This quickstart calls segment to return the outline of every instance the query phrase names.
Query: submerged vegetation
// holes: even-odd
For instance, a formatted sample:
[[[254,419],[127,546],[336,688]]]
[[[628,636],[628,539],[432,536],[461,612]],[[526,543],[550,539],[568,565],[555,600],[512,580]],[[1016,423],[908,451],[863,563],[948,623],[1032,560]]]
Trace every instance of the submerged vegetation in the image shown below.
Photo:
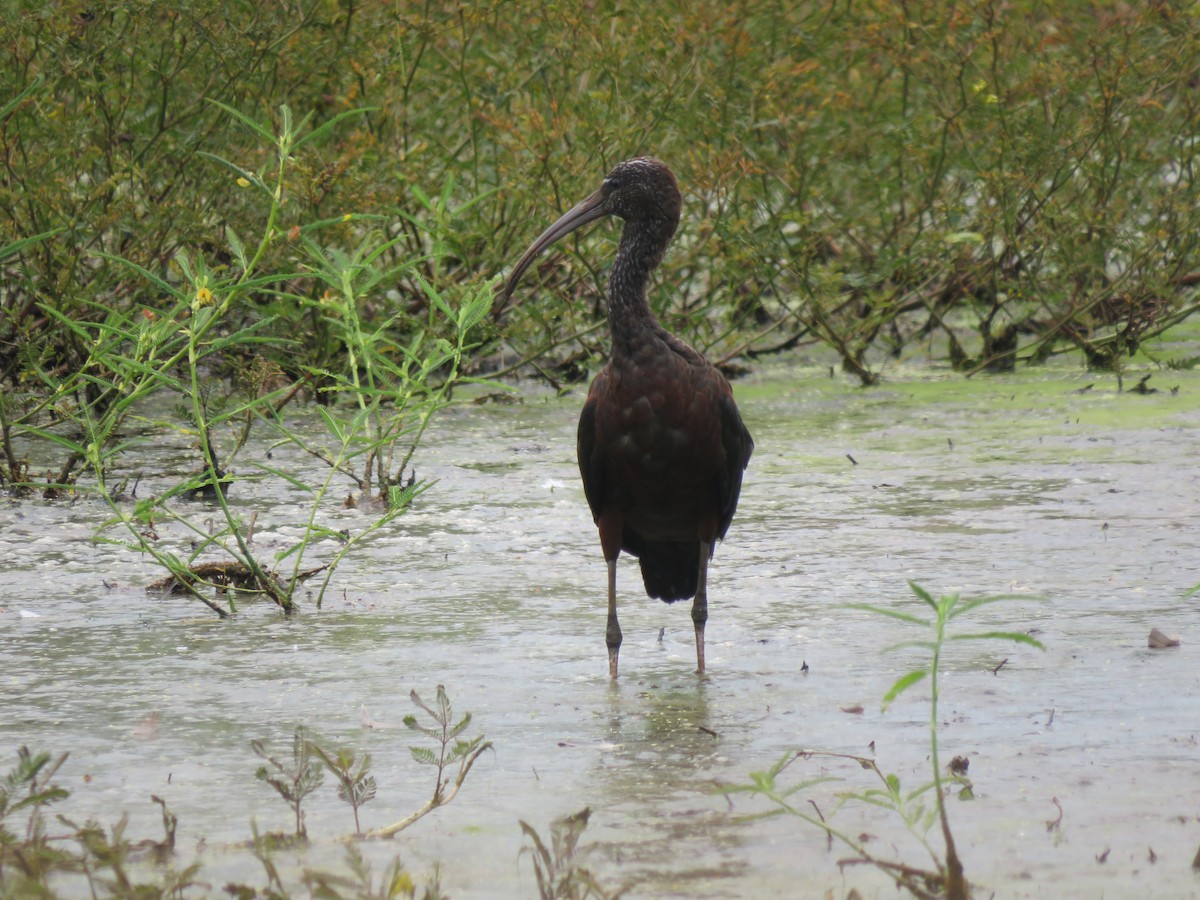
[[[1027,633],[1007,631],[960,632],[949,629],[952,622],[982,607],[1018,597],[995,596],[970,599],[953,594],[935,598],[922,586],[909,582],[913,594],[932,614],[931,618],[896,608],[857,603],[848,606],[925,630],[928,636],[896,644],[888,649],[916,649],[928,653],[928,660],[899,677],[881,700],[885,709],[903,693],[919,683],[928,682],[930,781],[905,789],[898,774],[882,772],[874,758],[810,749],[788,753],[767,771],[751,773],[750,783],[724,788],[728,794],[747,793],[764,799],[773,807],[766,815],[791,815],[825,832],[829,838],[850,850],[853,855],[840,861],[841,866],[860,864],[873,866],[894,880],[896,887],[921,900],[967,900],[972,893],[951,827],[946,802],[952,784],[959,786],[959,800],[973,797],[971,782],[965,777],[969,761],[957,756],[943,773],[939,731],[939,678],[943,655],[952,642],[985,640],[1017,643],[1042,649],[1042,644]],[[863,836],[855,836],[833,820],[841,809],[855,805],[878,807],[894,814],[932,862],[932,870],[901,860],[886,859],[869,849]],[[785,785],[780,777],[787,769],[814,758],[847,761],[872,774],[877,784],[864,789],[839,791],[828,817],[806,792],[839,779],[822,776]],[[934,825],[940,826],[941,848],[928,835]],[[813,811],[800,805],[796,798],[806,799]]]
[[[175,838],[178,820],[160,797],[150,797],[162,810],[164,839],[134,841],[126,836],[127,816],[109,828],[94,820],[80,825],[63,815],[55,817],[61,827],[51,834],[47,815],[55,805],[69,798],[69,792],[52,782],[70,755],[54,756],[20,747],[16,764],[0,782],[0,897],[58,896],[70,885],[81,883],[92,897],[182,897],[213,887],[204,883],[199,859],[180,868]],[[252,823],[253,839],[247,846],[262,865],[267,882],[262,888],[242,883],[225,885],[222,892],[235,897],[286,898],[300,889],[283,878],[274,859],[277,853],[308,842],[302,807],[304,799],[320,787],[327,769],[338,781],[338,795],[354,809],[355,836],[361,837],[358,808],[375,797],[376,786],[368,754],[329,750],[298,726],[293,734],[291,763],[275,758],[259,740],[251,742],[253,752],[267,763],[256,771],[256,777],[270,785],[290,807],[295,833],[263,833]],[[435,724],[426,727],[411,715],[404,720],[409,727],[434,739],[438,750],[416,745],[409,749],[417,763],[440,760],[431,801],[401,822],[369,833],[371,837],[391,836],[454,798],[476,759],[492,747],[481,735],[467,741],[458,737],[472,719],[469,713],[454,724],[445,688],[438,684],[436,709],[425,704],[414,690],[410,698]],[[301,880],[311,895],[329,898],[442,898],[436,875],[418,895],[417,883],[396,856],[378,883],[357,845],[348,845],[344,872],[304,869]],[[442,779],[446,763],[460,761],[458,775],[451,791]]]
[[[539,897],[544,900],[616,900],[628,890],[628,886],[609,891],[603,886],[589,869],[581,864],[588,848],[579,846],[579,841],[587,827],[591,812],[589,807],[558,819],[550,825],[550,842],[548,846],[534,826],[523,820],[519,823],[523,834],[530,843],[522,849],[521,854],[529,856],[535,873]]]

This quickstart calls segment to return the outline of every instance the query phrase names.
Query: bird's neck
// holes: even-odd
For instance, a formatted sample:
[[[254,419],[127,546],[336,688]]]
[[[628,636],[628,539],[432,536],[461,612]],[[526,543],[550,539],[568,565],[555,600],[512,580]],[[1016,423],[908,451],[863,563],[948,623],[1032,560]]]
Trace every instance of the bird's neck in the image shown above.
[[[625,225],[609,280],[607,310],[614,356],[619,356],[648,334],[661,328],[648,303],[647,290],[650,276],[661,260],[674,228],[668,223],[628,221]]]

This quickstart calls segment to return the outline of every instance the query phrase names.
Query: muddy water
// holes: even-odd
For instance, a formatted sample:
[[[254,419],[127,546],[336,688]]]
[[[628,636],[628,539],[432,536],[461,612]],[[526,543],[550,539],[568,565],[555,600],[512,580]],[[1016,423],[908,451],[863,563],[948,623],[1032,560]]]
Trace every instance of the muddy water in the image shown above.
[[[362,845],[378,869],[398,853],[418,875],[439,866],[443,885],[456,899],[537,895],[517,820],[548,834],[552,819],[591,805],[588,865],[609,888],[636,881],[631,897],[719,897],[896,896],[886,879],[862,867],[838,868],[845,853],[797,818],[743,819],[767,807],[716,791],[800,747],[867,755],[914,787],[927,779],[927,689],[915,688],[884,713],[878,700],[920,655],[884,648],[917,635],[899,623],[842,607],[859,601],[914,610],[907,579],[937,591],[1020,596],[980,611],[974,628],[1032,631],[1047,649],[963,642],[949,649],[942,691],[942,754],[968,756],[976,799],[949,807],[966,873],[988,897],[1200,897],[1191,863],[1200,841],[1200,631],[1188,589],[1200,581],[1199,377],[1187,372],[1157,376],[1180,391],[1137,396],[1071,372],[966,381],[899,372],[881,389],[862,393],[817,371],[790,371],[738,383],[739,402],[757,442],[738,517],[711,570],[708,678],[697,679],[687,605],[666,606],[641,597],[635,563],[621,567],[622,680],[609,684],[604,647],[604,567],[574,467],[574,424],[581,398],[526,393],[520,405],[459,407],[445,414],[420,455],[418,475],[440,480],[390,531],[344,564],[323,607],[286,621],[262,605],[218,624],[195,602],[148,599],[139,588],[160,574],[126,551],[88,541],[103,512],[93,504],[3,503],[0,554],[6,568],[0,610],[0,745],[9,761],[18,745],[72,753],[58,780],[73,792],[63,810],[110,823],[127,811],[133,837],[158,837],[157,794],[178,814],[181,863],[198,856],[213,892],[231,880],[265,884],[260,865],[237,846],[251,831],[288,829],[288,809],[256,778],[249,740],[262,738],[286,758],[293,726],[372,754],[380,795],[362,811],[367,828],[402,819],[430,794],[430,772],[411,761],[410,690],[432,698],[438,682],[496,748],[480,760],[457,800],[393,841]],[[294,885],[301,867],[336,867],[353,819],[328,784],[308,804],[309,851],[277,858]],[[267,555],[296,535],[304,497],[292,487],[257,485],[234,497],[259,518],[255,545]],[[882,856],[924,866],[929,859],[894,816],[849,804],[833,820]],[[845,780],[795,795],[799,806],[833,815],[839,791],[874,787],[858,767],[816,758],[794,768],[796,779],[832,774]],[[158,490],[190,462],[164,438],[135,463],[149,473],[139,491]],[[333,528],[361,528],[362,515],[330,505],[323,522]],[[314,462],[276,450],[271,462],[315,479]],[[1151,626],[1184,639],[1177,650],[1146,649]]]

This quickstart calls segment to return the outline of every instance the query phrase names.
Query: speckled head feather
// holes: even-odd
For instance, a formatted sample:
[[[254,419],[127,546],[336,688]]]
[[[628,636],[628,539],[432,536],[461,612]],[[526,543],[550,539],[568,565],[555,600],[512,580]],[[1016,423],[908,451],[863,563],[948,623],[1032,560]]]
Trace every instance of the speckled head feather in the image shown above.
[[[601,189],[605,194],[608,213],[628,221],[649,218],[670,222],[672,233],[681,215],[682,197],[675,176],[663,162],[653,157],[639,157],[619,163],[605,178]]]

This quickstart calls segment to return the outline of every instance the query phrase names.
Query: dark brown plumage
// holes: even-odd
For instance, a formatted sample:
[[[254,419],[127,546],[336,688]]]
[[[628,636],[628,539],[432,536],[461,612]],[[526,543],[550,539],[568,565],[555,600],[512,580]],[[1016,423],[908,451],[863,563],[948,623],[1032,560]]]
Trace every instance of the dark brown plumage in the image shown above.
[[[585,493],[597,525],[608,570],[608,622],[606,635],[611,677],[616,678],[621,635],[616,612],[616,561],[622,549],[639,559],[647,595],[670,602],[692,598],[698,671],[705,672],[704,631],[707,618],[707,566],[717,540],[724,538],[737,506],[743,475],[754,446],[724,376],[690,345],[665,330],[651,311],[646,294],[649,277],[660,261],[680,219],[681,196],[674,176],[664,163],[651,157],[622,161],[609,173],[598,190],[563,215],[534,242],[517,263],[504,288],[507,297],[536,256],[561,237],[602,216],[613,215],[625,221],[608,288],[608,319],[612,342],[611,359],[593,381],[579,421],[577,452]]]

